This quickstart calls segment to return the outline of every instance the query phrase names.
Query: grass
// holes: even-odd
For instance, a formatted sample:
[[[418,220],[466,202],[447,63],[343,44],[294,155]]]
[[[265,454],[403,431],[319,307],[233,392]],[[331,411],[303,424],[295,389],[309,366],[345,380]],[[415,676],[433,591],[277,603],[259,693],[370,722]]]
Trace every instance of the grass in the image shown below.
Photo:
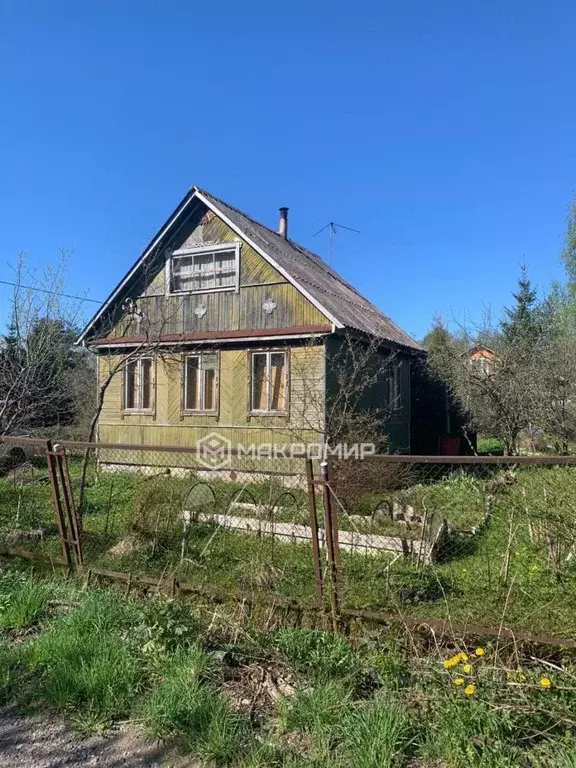
[[[60,712],[73,712],[77,722],[105,725],[125,715],[138,691],[142,672],[137,656],[122,637],[122,630],[128,630],[133,612],[114,595],[106,592],[95,592],[88,597],[77,610],[52,622],[41,634],[28,645],[24,658],[29,669],[39,680],[34,695]]]
[[[340,726],[341,742],[337,749],[338,763],[343,766],[350,765],[359,768],[392,768],[405,762],[411,746],[411,727],[408,715],[403,706],[393,698],[381,696],[370,702],[361,702],[357,707],[347,710],[343,716]]]
[[[412,471],[412,483],[407,487],[398,491],[373,491],[359,494],[355,501],[349,504],[350,511],[364,515],[367,521],[366,527],[370,532],[414,538],[422,536],[422,525],[413,523],[408,525],[391,520],[385,515],[373,517],[375,510],[384,509],[390,512],[394,502],[403,509],[410,507],[415,514],[425,519],[436,513],[449,521],[456,529],[466,529],[478,524],[482,521],[484,513],[484,483],[482,479],[466,472],[441,466],[441,472],[431,483],[428,474],[430,467],[421,467]]]
[[[444,518],[453,529],[433,565],[420,566],[408,558],[341,551],[341,602],[348,607],[379,611],[403,617],[430,618],[563,636],[576,637],[576,558],[576,470],[569,467],[535,467],[513,470],[486,469],[484,476],[438,467],[433,478],[412,471],[412,485],[395,495],[419,514],[434,513],[435,530]],[[86,565],[182,581],[227,595],[257,597],[263,593],[311,602],[316,596],[311,546],[223,530],[209,524],[191,523],[183,542],[182,508],[224,512],[233,499],[274,505],[287,490],[277,483],[203,482],[194,476],[143,478],[131,473],[97,473],[92,465],[89,472],[84,520]],[[0,538],[41,531],[42,536],[24,540],[18,545],[46,555],[61,555],[47,485],[38,482],[16,487],[9,477],[0,478]],[[359,529],[421,537],[421,525],[407,526],[367,514],[391,494],[366,493],[358,499],[358,510],[370,523],[347,525],[344,515],[341,527]],[[15,629],[41,619],[42,594],[29,593],[14,597],[13,607],[3,606],[0,586],[0,625]],[[293,488],[282,513],[304,522],[305,491]],[[487,492],[492,498],[490,526],[483,527]],[[77,483],[80,463],[74,458],[70,463],[73,484]],[[121,542],[123,554],[114,549]]]
[[[46,615],[47,601],[55,592],[48,584],[20,578],[20,574],[8,573],[0,575],[0,629],[23,630],[36,624]]]
[[[478,436],[477,443],[477,451],[479,455],[503,455],[503,445],[500,438],[492,436]]]
[[[100,730],[127,719],[154,739],[162,739],[208,767],[265,768],[345,768],[472,767],[497,768],[575,768],[573,709],[576,705],[576,665],[572,654],[555,654],[553,662],[539,661],[534,647],[464,649],[424,646],[412,638],[372,632],[352,640],[326,631],[285,627],[266,632],[261,625],[217,620],[213,608],[208,611],[163,597],[140,602],[110,590],[81,590],[72,582],[44,581],[26,574],[9,572],[0,576],[3,597],[12,605],[25,590],[43,587],[44,610],[30,612],[25,634],[15,635],[12,628],[0,628],[0,701],[18,709],[52,711],[83,731]],[[273,696],[274,679],[292,681]],[[244,681],[239,693],[234,693],[229,680]]]
[[[247,720],[233,713],[209,678],[213,667],[207,654],[197,647],[183,653],[179,653],[166,664],[159,682],[151,692],[142,709],[143,721],[148,732],[156,738],[170,740],[186,752],[194,754],[207,761],[213,761],[219,764],[226,763],[232,755],[239,754],[242,750],[247,731]]]
[[[513,719],[506,710],[500,712],[485,702],[472,700],[463,707],[461,700],[454,697],[442,702],[442,708],[435,708],[430,730],[426,735],[421,754],[428,760],[444,761],[449,760],[451,765],[460,768],[468,765],[513,768],[518,765],[520,751],[516,745],[517,741],[514,737]]]
[[[277,649],[283,654],[286,659],[315,678],[322,680],[338,678],[349,678],[357,685],[362,679],[365,669],[362,659],[344,637],[318,630],[285,628],[278,630],[274,635],[272,641]]]

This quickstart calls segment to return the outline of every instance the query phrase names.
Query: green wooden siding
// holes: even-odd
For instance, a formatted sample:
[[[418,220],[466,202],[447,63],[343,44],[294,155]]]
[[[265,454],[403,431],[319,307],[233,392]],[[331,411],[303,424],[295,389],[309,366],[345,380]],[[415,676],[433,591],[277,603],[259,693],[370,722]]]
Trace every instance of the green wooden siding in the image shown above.
[[[217,415],[183,414],[181,408],[182,364],[180,354],[163,354],[155,359],[155,406],[152,414],[122,413],[122,370],[115,374],[107,389],[99,422],[99,438],[101,442],[179,445],[194,445],[198,439],[211,431],[216,431],[234,444],[303,442],[316,442],[323,429],[324,387],[324,346],[320,344],[284,347],[288,354],[289,410],[287,416],[255,416],[249,412],[249,349],[222,349],[219,353],[219,407]],[[99,358],[101,382],[121,358],[103,353]]]
[[[380,349],[371,351],[366,356],[365,362],[366,368],[378,372],[373,385],[364,390],[358,404],[358,410],[380,411],[387,415],[382,420],[382,430],[388,437],[390,453],[406,453],[410,452],[410,356],[404,352]],[[327,338],[326,347],[327,382],[326,387],[326,408],[329,419],[331,398],[340,385],[335,372],[346,366],[346,342],[335,335]],[[390,394],[389,361],[399,365],[399,386],[400,390],[399,407],[389,410]]]
[[[216,216],[210,212],[200,219],[197,213],[190,231],[185,228],[181,239],[174,242],[171,250],[207,243],[240,242],[240,263],[239,290],[182,295],[166,295],[166,259],[158,257],[155,268],[149,268],[147,276],[131,296],[138,301],[138,308],[144,313],[144,320],[140,323],[125,317],[116,321],[107,337],[114,338],[143,334],[169,334],[189,332],[206,332],[249,329],[275,329],[314,325],[330,325],[329,320],[258,253]],[[264,312],[263,305],[267,300],[273,301],[277,306],[272,313]],[[201,317],[194,312],[201,306],[206,310]]]

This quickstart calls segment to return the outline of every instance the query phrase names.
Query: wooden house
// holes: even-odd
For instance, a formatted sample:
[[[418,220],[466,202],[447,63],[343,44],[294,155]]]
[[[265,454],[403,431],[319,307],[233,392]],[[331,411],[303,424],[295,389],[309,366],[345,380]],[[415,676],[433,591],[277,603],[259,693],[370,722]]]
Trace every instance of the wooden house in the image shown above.
[[[280,226],[276,232],[198,187],[192,187],[78,338],[98,355],[100,384],[110,378],[98,424],[98,440],[108,443],[193,446],[202,438],[215,432],[234,445],[316,442],[325,436],[327,412],[342,384],[334,369],[348,335],[375,351],[378,376],[363,397],[361,407],[382,410],[382,429],[388,437],[390,451],[410,452],[410,371],[413,358],[422,356],[422,348],[320,258],[288,238],[287,209],[280,209]]]
[[[496,354],[491,348],[484,346],[474,346],[467,350],[466,354],[470,365],[474,371],[479,376],[489,376],[493,374],[497,365]]]

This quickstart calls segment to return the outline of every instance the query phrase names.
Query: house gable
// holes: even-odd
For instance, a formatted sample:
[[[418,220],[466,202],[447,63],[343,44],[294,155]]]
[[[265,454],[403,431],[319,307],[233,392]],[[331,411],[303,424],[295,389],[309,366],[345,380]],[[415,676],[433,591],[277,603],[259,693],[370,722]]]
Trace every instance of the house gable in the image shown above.
[[[382,341],[385,345],[421,351],[421,346],[335,272],[321,258],[284,236],[266,227],[224,201],[194,186],[185,197],[133,267],[85,328],[77,343],[93,342],[106,336],[122,319],[127,301],[147,303],[138,316],[146,316],[151,332],[164,335],[201,334],[242,330],[241,326],[255,330],[300,329],[308,329],[312,333],[348,329]],[[210,307],[197,301],[198,294],[189,294],[186,301],[180,296],[181,307],[175,312],[173,296],[159,301],[163,283],[165,294],[167,281],[161,274],[167,254],[190,242],[206,241],[215,220],[222,230],[217,234],[220,243],[242,242],[242,252],[250,254],[244,259],[242,279],[234,296],[222,289],[221,299],[209,300]],[[197,331],[181,330],[191,327],[189,312],[208,317],[204,328]],[[129,329],[142,341],[142,327],[128,329],[125,322],[120,333],[112,331],[114,337],[125,336]],[[255,291],[240,298],[249,284],[261,292]],[[264,312],[271,317],[260,317],[263,307],[272,307]],[[216,312],[219,322],[209,319]]]
[[[284,331],[289,334],[296,329],[316,329],[320,332],[330,332],[331,321],[255,248],[235,231],[217,214],[199,199],[127,282],[109,304],[107,311],[97,318],[86,337],[89,344],[97,339],[97,344],[122,339],[146,337],[163,338],[189,336],[194,339],[243,335],[242,330],[249,331],[251,336]],[[174,293],[170,292],[170,258],[175,251],[199,252],[206,248],[226,244],[239,245],[238,285],[227,290]]]

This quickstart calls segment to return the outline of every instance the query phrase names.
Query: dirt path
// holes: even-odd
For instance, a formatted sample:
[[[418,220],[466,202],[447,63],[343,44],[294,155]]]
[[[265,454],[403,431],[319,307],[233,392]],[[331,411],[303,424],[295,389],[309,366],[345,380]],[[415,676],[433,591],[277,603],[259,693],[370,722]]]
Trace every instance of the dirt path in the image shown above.
[[[166,768],[200,768],[199,763],[171,754],[161,743],[149,741],[128,729],[117,730],[106,736],[93,736],[83,739],[70,732],[61,721],[42,716],[23,717],[9,710],[0,710],[0,768],[81,768],[98,765],[104,768],[147,768],[151,766],[162,766]]]

